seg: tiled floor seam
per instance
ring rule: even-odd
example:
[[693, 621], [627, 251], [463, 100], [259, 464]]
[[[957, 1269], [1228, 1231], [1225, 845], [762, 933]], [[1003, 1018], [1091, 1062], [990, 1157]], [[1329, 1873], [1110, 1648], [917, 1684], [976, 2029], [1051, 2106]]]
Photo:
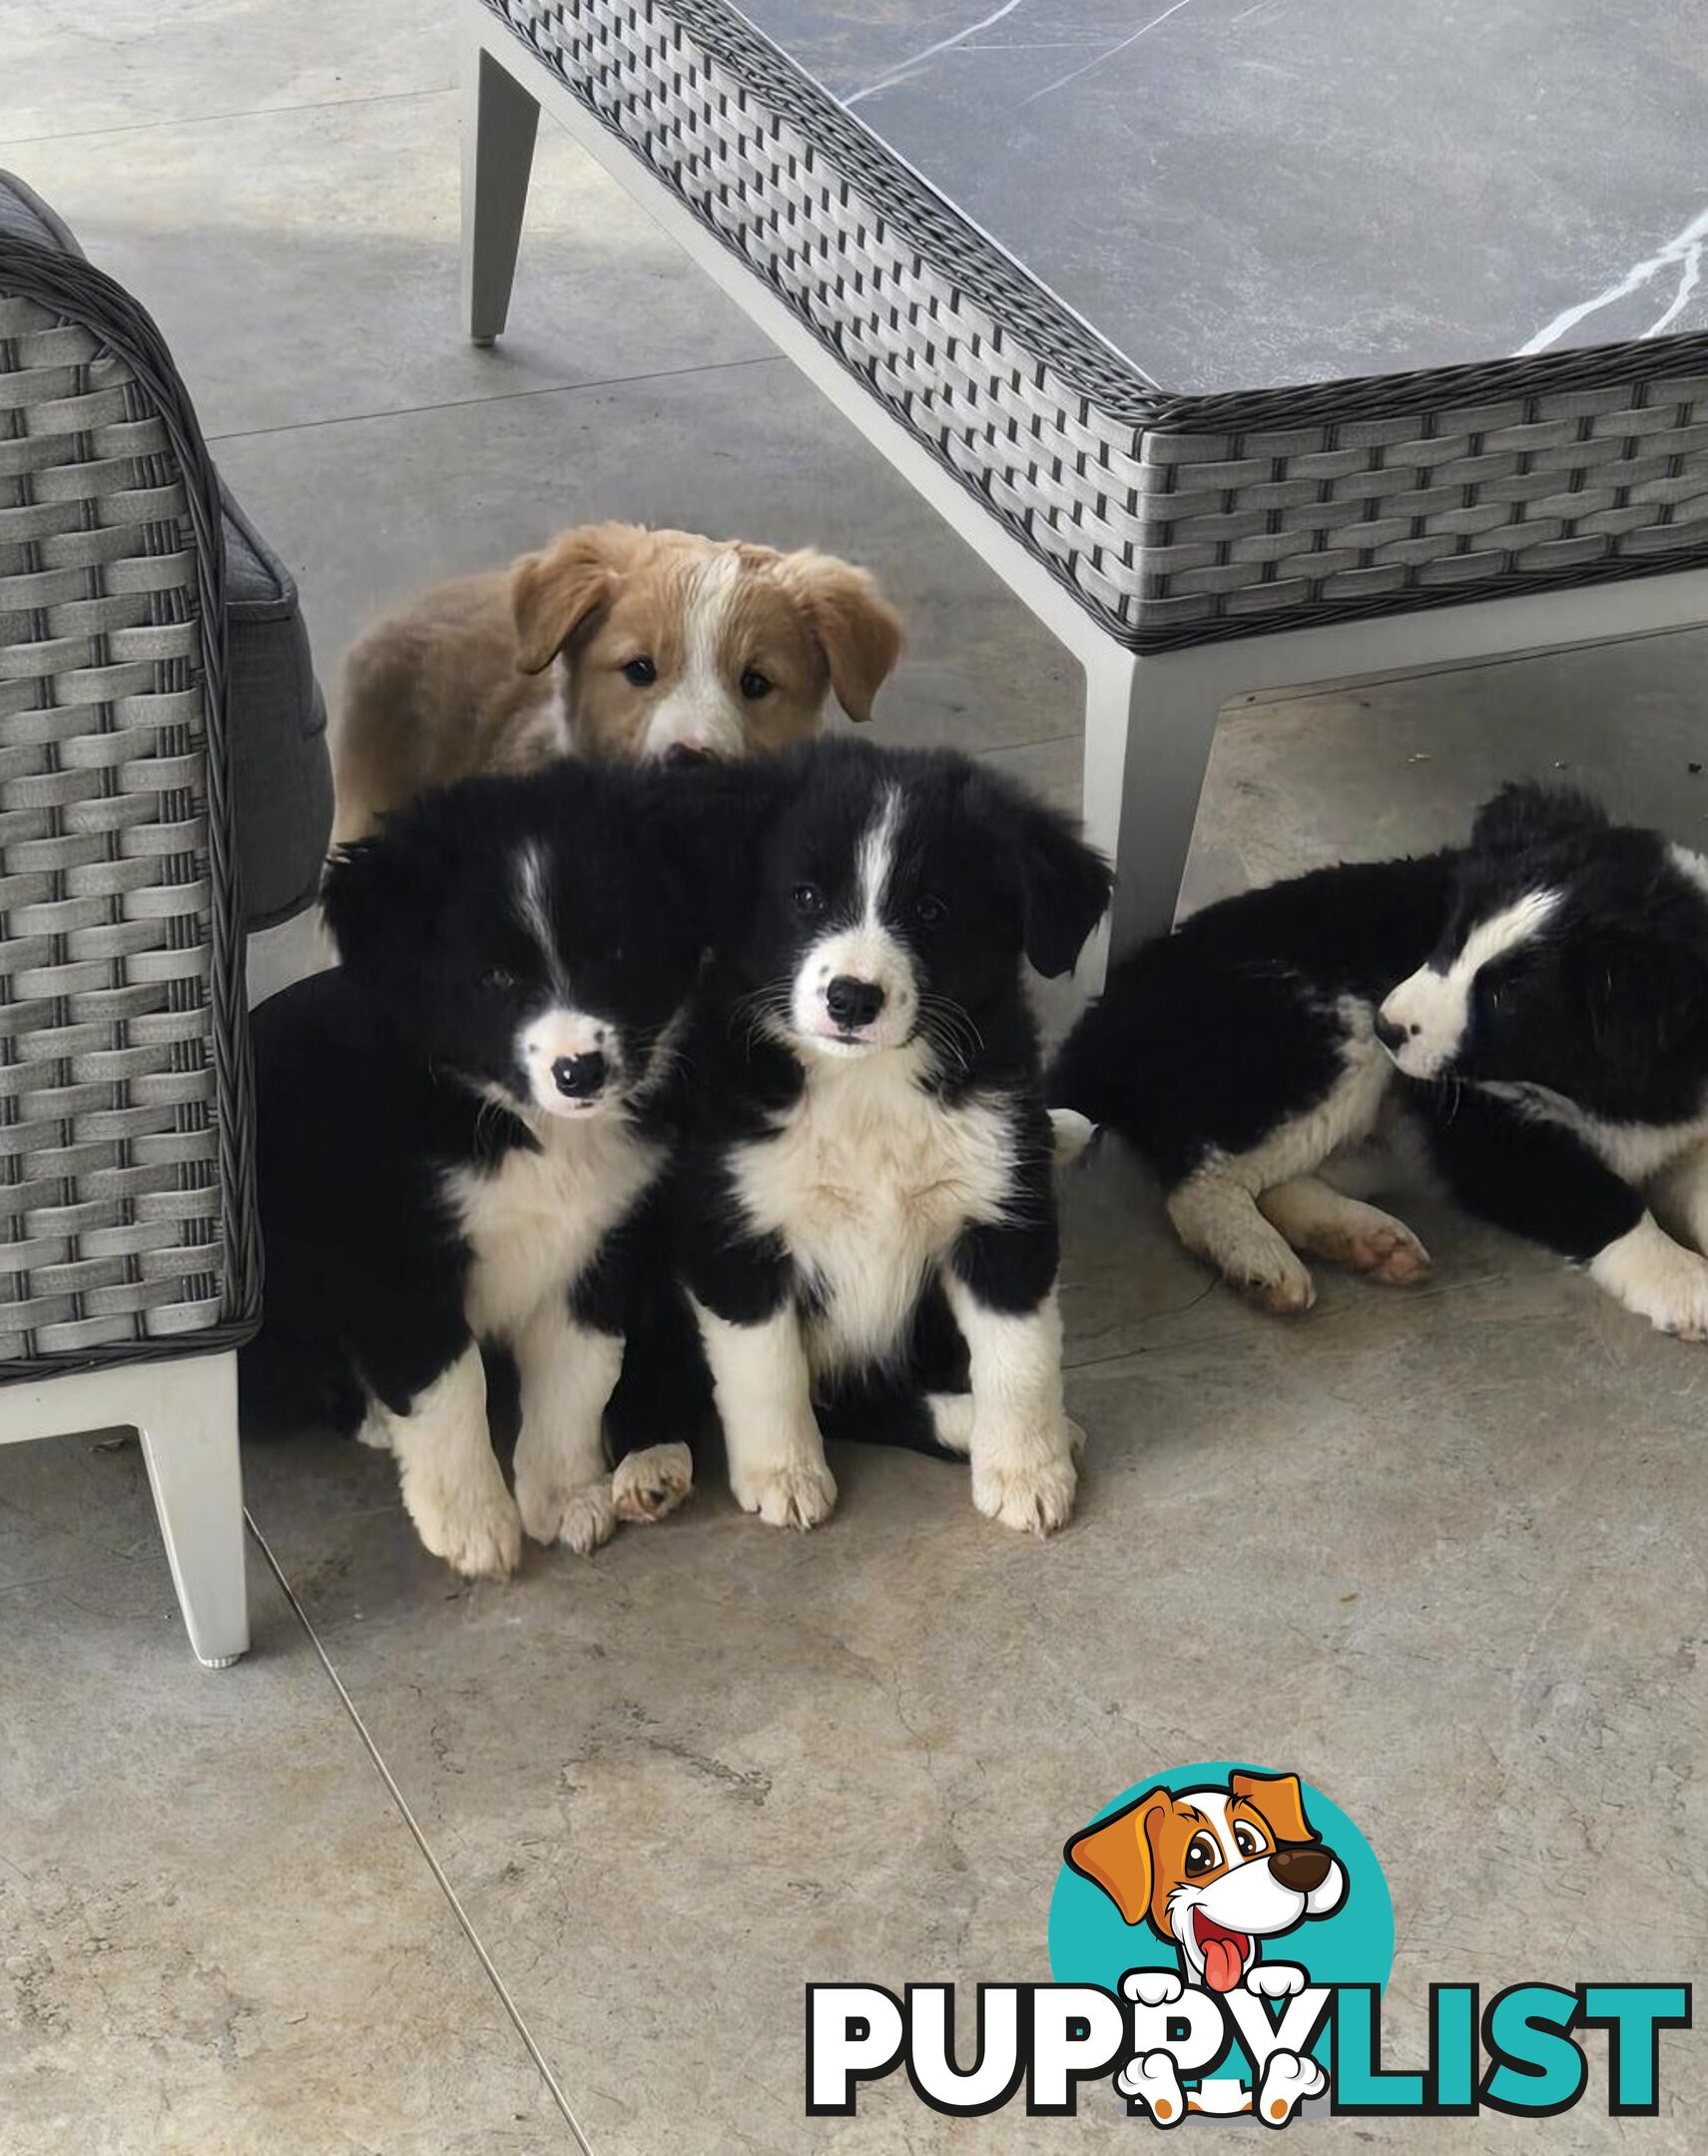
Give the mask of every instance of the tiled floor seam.
[[15, 137], [0, 137], [0, 151], [178, 127], [209, 125], [232, 121], [365, 106], [375, 103], [442, 97], [453, 93], [457, 85], [448, 83], [409, 90], [360, 94], [351, 97], [281, 104], [250, 109], [207, 113], [167, 115], [147, 121], [120, 123], [93, 129], [59, 131]]
[[385, 408], [290, 421], [274, 426], [209, 434], [205, 437], [211, 446], [225, 442], [241, 442], [311, 429], [420, 416], [530, 398], [573, 395], [596, 390], [781, 363], [782, 354], [770, 351], [723, 361], [699, 362], [684, 367], [651, 369], [631, 374], [492, 392], [405, 407]]
[[385, 1790], [422, 1857], [582, 2155], [593, 2156], [592, 2148], [563, 2089], [472, 1922], [285, 1574], [252, 1513], [246, 1507], [245, 1518], [248, 1529], [308, 1641]]

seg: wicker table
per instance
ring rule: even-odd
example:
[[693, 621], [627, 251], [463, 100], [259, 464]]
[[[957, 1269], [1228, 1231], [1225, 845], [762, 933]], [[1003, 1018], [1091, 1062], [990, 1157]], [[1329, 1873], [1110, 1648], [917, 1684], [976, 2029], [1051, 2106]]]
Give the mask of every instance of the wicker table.
[[1085, 798], [1088, 827], [1120, 859], [1117, 942], [1171, 918], [1217, 715], [1238, 694], [1392, 672], [1708, 620], [1708, 216], [1700, 174], [1708, 0], [1613, 24], [1601, 0], [1504, 0], [1443, 10], [1434, 0], [749, 0], [747, 17], [721, 0], [459, 0], [465, 28], [464, 270], [469, 333], [487, 342], [503, 328], [539, 106], [564, 122], [917, 486], [1083, 661], [1087, 679]]

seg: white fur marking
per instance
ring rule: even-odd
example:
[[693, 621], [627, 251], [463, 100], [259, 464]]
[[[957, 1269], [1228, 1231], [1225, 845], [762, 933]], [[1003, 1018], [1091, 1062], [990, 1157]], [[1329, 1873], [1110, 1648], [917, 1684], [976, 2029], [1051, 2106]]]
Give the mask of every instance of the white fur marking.
[[771, 1524], [809, 1528], [828, 1518], [837, 1494], [811, 1401], [809, 1368], [799, 1319], [790, 1305], [755, 1326], [727, 1322], [696, 1303], [696, 1312], [712, 1374], [717, 1405], [724, 1429], [732, 1492], [743, 1509], [757, 1512]]
[[1045, 1534], [1064, 1524], [1071, 1515], [1077, 1478], [1075, 1453], [1082, 1438], [1065, 1413], [1061, 1374], [1061, 1323], [1054, 1289], [1035, 1313], [1009, 1314], [989, 1311], [953, 1273], [944, 1273], [944, 1289], [969, 1350], [973, 1410], [970, 1452], [974, 1504], [982, 1512], [1013, 1528]]
[[680, 678], [652, 710], [643, 744], [643, 755], [659, 759], [675, 746], [690, 747], [720, 756], [741, 757], [746, 743], [742, 715], [724, 681], [719, 663], [723, 629], [743, 576], [741, 558], [733, 547], [713, 552], [696, 573], [685, 595], [683, 621], [684, 657]]
[[815, 1372], [887, 1359], [899, 1351], [923, 1283], [967, 1223], [998, 1223], [1012, 1180], [1011, 1118], [1003, 1106], [975, 1096], [952, 1106], [920, 1088], [925, 1050], [917, 1043], [895, 1054], [808, 1064], [803, 1092], [765, 1139], [736, 1149], [732, 1162], [734, 1190], [755, 1232], [778, 1234], [818, 1293], [822, 1308], [807, 1326], [808, 1354]]
[[629, 1454], [619, 1462], [612, 1476], [612, 1493], [619, 1519], [644, 1523], [660, 1520], [686, 1500], [692, 1489], [694, 1468], [692, 1454], [687, 1443], [672, 1441], [646, 1447]]
[[481, 1338], [512, 1338], [548, 1296], [558, 1296], [582, 1273], [607, 1235], [620, 1223], [659, 1170], [660, 1151], [612, 1116], [573, 1122], [542, 1120], [534, 1131], [542, 1150], [510, 1149], [494, 1169], [460, 1168], [447, 1175], [445, 1187], [455, 1221], [474, 1254], [463, 1305], [470, 1328]]
[[1406, 1031], [1409, 1037], [1394, 1053], [1396, 1064], [1409, 1075], [1423, 1080], [1434, 1076], [1449, 1063], [1460, 1045], [1468, 1020], [1469, 1001], [1475, 977], [1484, 966], [1535, 937], [1560, 903], [1558, 890], [1535, 890], [1475, 925], [1445, 972], [1426, 964], [1392, 991], [1381, 1008], [1384, 1020]]
[[1708, 1261], [1676, 1244], [1646, 1212], [1635, 1227], [1599, 1252], [1587, 1267], [1590, 1277], [1625, 1308], [1642, 1317], [1661, 1332], [1692, 1340], [1708, 1338]]
[[603, 1412], [620, 1374], [623, 1354], [622, 1339], [588, 1330], [574, 1322], [559, 1297], [548, 1295], [514, 1338], [520, 1384], [521, 1424], [515, 1455], [515, 1494], [526, 1533], [541, 1543], [563, 1542], [584, 1555], [609, 1538], [616, 1524], [611, 1479], [606, 1470], [602, 1430]]
[[514, 1570], [520, 1555], [521, 1528], [518, 1514], [491, 1447], [486, 1417], [484, 1375], [478, 1348], [471, 1344], [399, 1416], [380, 1409], [397, 1463], [404, 1505], [425, 1547], [467, 1576], [505, 1576]]
[[[911, 955], [882, 922], [882, 909], [893, 867], [895, 841], [902, 812], [900, 790], [891, 786], [883, 792], [876, 813], [859, 838], [854, 867], [859, 909], [856, 923], [832, 930], [809, 947], [799, 966], [792, 991], [791, 1016], [797, 1035], [828, 1059], [851, 1059], [905, 1045], [912, 1033], [919, 1007], [919, 988]], [[825, 1001], [830, 982], [845, 975], [877, 987], [884, 997], [878, 1015], [853, 1038], [841, 1035]]]
[[1185, 1246], [1217, 1266], [1230, 1283], [1253, 1293], [1267, 1308], [1284, 1314], [1309, 1309], [1316, 1299], [1312, 1279], [1279, 1230], [1259, 1211], [1258, 1198], [1317, 1172], [1337, 1151], [1362, 1144], [1377, 1131], [1394, 1079], [1393, 1064], [1374, 1036], [1368, 1006], [1356, 998], [1343, 998], [1336, 1009], [1344, 1033], [1343, 1074], [1317, 1105], [1283, 1122], [1258, 1145], [1239, 1155], [1215, 1154], [1172, 1192], [1168, 1204], [1171, 1219]]

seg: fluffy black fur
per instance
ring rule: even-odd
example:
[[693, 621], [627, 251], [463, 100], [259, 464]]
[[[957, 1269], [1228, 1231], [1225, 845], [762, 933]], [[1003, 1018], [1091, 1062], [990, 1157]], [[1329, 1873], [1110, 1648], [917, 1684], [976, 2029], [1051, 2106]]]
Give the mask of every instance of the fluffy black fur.
[[[1046, 975], [1067, 971], [1108, 901], [1109, 872], [1066, 821], [959, 756], [831, 742], [726, 774], [706, 790], [698, 843], [717, 857], [723, 913], [716, 958], [697, 1001], [689, 1051], [688, 1130], [678, 1214], [682, 1277], [704, 1313], [740, 1329], [795, 1313], [813, 1365], [813, 1401], [829, 1429], [930, 1445], [924, 1392], [966, 1386], [966, 1349], [943, 1299], [945, 1279], [994, 1313], [1035, 1314], [1053, 1291], [1059, 1250], [1037, 1037], [1022, 985], [1022, 957]], [[866, 1052], [856, 1023], [843, 1040], [804, 1037], [791, 985], [811, 975], [810, 955], [862, 919], [861, 855], [891, 797], [895, 803], [876, 921], [891, 998], [875, 1025], [911, 1010], [904, 1039]], [[848, 1235], [832, 1261], [782, 1219], [758, 1219], [744, 1192], [743, 1163], [798, 1140], [808, 1116], [828, 1124], [847, 1112], [801, 1180], [847, 1172]], [[970, 1195], [961, 1211], [935, 1187], [917, 1195], [941, 1232], [919, 1231], [884, 1131], [892, 1110], [923, 1162], [964, 1112], [989, 1118], [973, 1179], [997, 1188], [996, 1204]], [[889, 1264], [901, 1274], [891, 1330], [861, 1332], [851, 1275]], [[738, 1497], [771, 1517], [807, 1518], [758, 1500], [731, 1454]], [[791, 1190], [782, 1212], [813, 1212], [815, 1190]], [[820, 995], [814, 1022], [834, 1027]]]
[[[259, 1192], [268, 1268], [263, 1354], [270, 1377], [285, 1373], [340, 1425], [353, 1429], [373, 1404], [403, 1418], [473, 1341], [476, 1289], [467, 1197], [512, 1168], [596, 1143], [580, 1190], [599, 1227], [552, 1289], [568, 1322], [605, 1338], [624, 1332], [638, 1279], [661, 1269], [669, 1246], [659, 1206], [673, 1128], [674, 1038], [702, 961], [703, 904], [682, 873], [667, 805], [678, 781], [649, 773], [569, 762], [530, 779], [482, 779], [430, 798], [332, 862], [324, 883], [324, 912], [342, 962], [280, 993], [255, 1012]], [[537, 1015], [565, 1006], [596, 1015], [608, 1030], [603, 1082], [579, 1066], [576, 1097], [543, 1109], [519, 1044]], [[497, 1269], [528, 1252], [498, 1250]]]
[[[1418, 859], [1329, 868], [1218, 903], [1122, 960], [1063, 1048], [1050, 1075], [1049, 1098], [1117, 1132], [1150, 1162], [1171, 1194], [1217, 1163], [1257, 1155], [1328, 1103], [1377, 1033], [1399, 1060], [1387, 1094], [1422, 1134], [1434, 1167], [1467, 1209], [1576, 1261], [1591, 1261], [1644, 1219], [1647, 1162], [1668, 1157], [1667, 1131], [1685, 1129], [1708, 1110], [1708, 901], [1701, 872], [1655, 831], [1614, 824], [1584, 796], [1525, 785], [1508, 787], [1478, 812], [1467, 845]], [[1423, 1077], [1406, 1076], [1410, 1035], [1382, 1010], [1408, 980], [1448, 977], [1478, 927], [1539, 892], [1551, 897], [1543, 923], [1474, 971], [1458, 1037]]]

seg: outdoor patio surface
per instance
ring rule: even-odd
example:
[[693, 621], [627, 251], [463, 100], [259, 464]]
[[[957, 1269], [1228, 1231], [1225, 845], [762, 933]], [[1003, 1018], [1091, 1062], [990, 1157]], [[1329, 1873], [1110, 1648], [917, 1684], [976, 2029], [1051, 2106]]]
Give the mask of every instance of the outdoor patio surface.
[[[805, 1538], [742, 1517], [720, 1486], [587, 1559], [531, 1548], [514, 1583], [463, 1585], [415, 1544], [386, 1457], [308, 1431], [247, 1444], [254, 1653], [230, 1673], [202, 1672], [184, 1641], [135, 1443], [85, 1438], [0, 1448], [0, 2147], [3, 2156], [479, 2156], [588, 2147], [598, 2156], [887, 2156], [1124, 2145], [1149, 2131], [1092, 2088], [1077, 2122], [935, 2117], [897, 2075], [842, 2121], [802, 2115], [805, 1981], [1040, 1980], [1061, 1843], [1126, 1786], [1186, 1761], [1241, 1757], [1300, 1772], [1358, 1820], [1388, 1873], [1400, 1928], [1386, 2039], [1391, 2064], [1420, 2063], [1428, 1983], [1701, 1978], [1707, 1934], [1708, 1348], [1662, 1340], [1543, 1255], [1425, 1202], [1401, 1202], [1437, 1261], [1425, 1288], [1391, 1292], [1318, 1270], [1319, 1307], [1294, 1325], [1248, 1311], [1174, 1246], [1145, 1177], [1112, 1151], [1065, 1178], [1069, 1407], [1091, 1436], [1077, 1519], [1045, 1545], [977, 1517], [961, 1470], [889, 1451], [842, 1450], [835, 1519]], [[41, 0], [0, 9], [0, 161], [39, 191], [162, 323], [231, 483], [299, 577], [322, 680], [375, 610], [441, 573], [496, 564], [578, 520], [620, 515], [839, 551], [873, 567], [908, 617], [909, 656], [878, 708], [877, 739], [955, 743], [1071, 804], [1078, 787], [1078, 679], [1064, 655], [976, 559], [584, 158], [543, 126], [510, 333], [494, 352], [469, 349], [456, 329], [457, 108], [450, 43], [437, 0]], [[1192, 903], [1317, 861], [1438, 843], [1502, 778], [1562, 775], [1708, 848], [1708, 634], [1687, 634], [1234, 710], [1224, 720], [1190, 874]], [[1609, 2119], [1599, 2036], [1585, 2102], [1561, 2120], [1302, 2122], [1299, 2134], [1379, 2150], [1699, 2151], [1708, 2110], [1708, 2042], [1664, 2037], [1659, 2118]], [[259, 956], [281, 978], [301, 937]]]

